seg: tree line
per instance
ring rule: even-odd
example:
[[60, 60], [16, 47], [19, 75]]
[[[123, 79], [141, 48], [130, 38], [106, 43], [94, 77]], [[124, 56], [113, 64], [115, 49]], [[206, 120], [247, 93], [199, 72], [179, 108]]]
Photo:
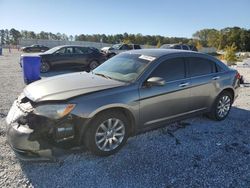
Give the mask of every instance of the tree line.
[[87, 34], [82, 34], [73, 36], [62, 33], [54, 33], [42, 31], [39, 33], [35, 33], [34, 31], [30, 31], [22, 30], [20, 31], [13, 28], [9, 30], [7, 29], [0, 29], [0, 41], [1, 45], [18, 45], [20, 39], [36, 39], [55, 40], [78, 41], [83, 41], [98, 42], [109, 43], [113, 44], [122, 42], [129, 43], [134, 43], [142, 45], [151, 45], [159, 47], [163, 44], [183, 43], [195, 45], [199, 48], [204, 47], [214, 47], [218, 49], [224, 49], [229, 46], [235, 45], [238, 51], [250, 51], [250, 29], [248, 30], [244, 28], [236, 27], [228, 27], [220, 30], [212, 29], [203, 29], [194, 33], [193, 38], [175, 37], [167, 37], [159, 35], [143, 35], [139, 33], [137, 34], [128, 34], [128, 33], [112, 35], [98, 34], [89, 35]]
[[237, 51], [250, 51], [250, 29], [248, 30], [243, 28], [237, 27], [228, 27], [220, 30], [212, 29], [205, 29], [198, 31], [197, 32], [193, 34], [193, 39], [197, 41], [197, 45], [200, 45], [206, 47], [214, 47], [218, 49], [219, 50], [223, 50], [230, 46], [234, 46], [235, 47]]

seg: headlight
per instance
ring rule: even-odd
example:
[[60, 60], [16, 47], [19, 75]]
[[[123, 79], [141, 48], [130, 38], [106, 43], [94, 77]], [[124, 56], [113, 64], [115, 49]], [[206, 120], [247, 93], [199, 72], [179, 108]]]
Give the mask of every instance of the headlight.
[[44, 116], [53, 119], [58, 119], [63, 117], [70, 113], [74, 108], [75, 106], [75, 104], [53, 104], [51, 105], [42, 105], [35, 108], [33, 112], [34, 114]]

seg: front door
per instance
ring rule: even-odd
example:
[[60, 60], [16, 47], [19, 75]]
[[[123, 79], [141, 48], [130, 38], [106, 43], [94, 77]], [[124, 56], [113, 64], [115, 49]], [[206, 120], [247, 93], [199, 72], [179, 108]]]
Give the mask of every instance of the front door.
[[51, 62], [52, 60], [53, 65], [59, 68], [68, 67], [73, 66], [75, 63], [73, 59], [73, 47], [64, 47], [60, 49], [53, 54], [53, 57], [51, 57]]
[[185, 63], [183, 58], [172, 58], [174, 59], [169, 59], [162, 62], [154, 69], [148, 78], [155, 77], [160, 77], [165, 79], [165, 85], [161, 86], [147, 86], [146, 82], [147, 78], [139, 90], [140, 96], [140, 125], [149, 127], [159, 123], [162, 123], [170, 119], [186, 114], [190, 109], [189, 105], [190, 89], [190, 79], [186, 78]]

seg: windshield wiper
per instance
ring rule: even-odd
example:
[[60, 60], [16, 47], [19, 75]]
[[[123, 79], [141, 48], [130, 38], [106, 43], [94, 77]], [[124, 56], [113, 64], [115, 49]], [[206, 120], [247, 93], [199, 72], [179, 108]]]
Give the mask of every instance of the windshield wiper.
[[95, 73], [91, 72], [96, 75], [101, 76], [108, 79], [112, 79], [112, 78], [106, 75], [99, 73]]

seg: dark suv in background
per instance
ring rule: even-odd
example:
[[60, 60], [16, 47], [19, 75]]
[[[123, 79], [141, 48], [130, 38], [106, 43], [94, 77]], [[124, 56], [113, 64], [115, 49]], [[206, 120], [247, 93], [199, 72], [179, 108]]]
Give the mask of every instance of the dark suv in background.
[[166, 49], [176, 49], [187, 50], [194, 51], [198, 51], [196, 47], [194, 45], [184, 44], [165, 44], [163, 45], [159, 48]]

